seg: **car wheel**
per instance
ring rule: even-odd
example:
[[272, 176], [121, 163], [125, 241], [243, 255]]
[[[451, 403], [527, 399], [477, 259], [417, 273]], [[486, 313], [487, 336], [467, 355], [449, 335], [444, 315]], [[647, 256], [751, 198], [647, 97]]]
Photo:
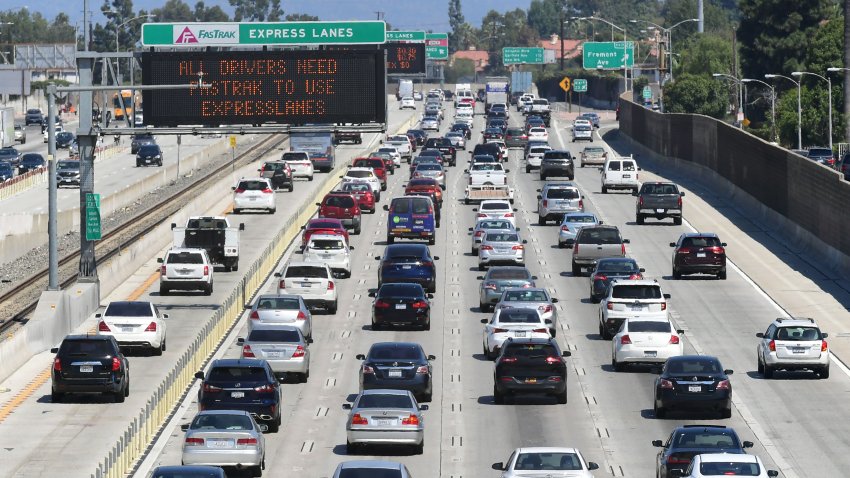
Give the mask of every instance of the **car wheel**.
[[61, 403], [64, 399], [65, 396], [64, 393], [53, 391], [51, 393], [51, 399], [52, 403]]
[[531, 172], [531, 168], [527, 166], [526, 165], [525, 171], [526, 173], [530, 173]]
[[677, 225], [681, 225], [682, 223], [682, 218], [680, 217], [674, 217], [674, 224]]
[[263, 465], [252, 467], [251, 466], [250, 472], [251, 476], [256, 477], [261, 477], [263, 472]]
[[213, 289], [213, 284], [211, 283], [209, 283], [206, 287], [204, 291], [205, 295], [209, 296], [212, 295]]
[[556, 395], [557, 403], [560, 404], [567, 404], [568, 402], [567, 390], [565, 386], [565, 390], [563, 392]]
[[608, 192], [608, 188], [604, 186], [602, 186], [601, 190], [602, 194], [607, 194]]
[[613, 338], [612, 337], [609, 332], [604, 326], [600, 320], [599, 325], [599, 334], [603, 340], [610, 340]]
[[294, 185], [290, 183], [288, 187], [288, 191], [291, 192], [293, 192], [294, 188]]
[[353, 232], [355, 235], [359, 235], [361, 232], [361, 225], [359, 224], [357, 224], [354, 229]]
[[829, 378], [829, 364], [818, 371], [818, 375], [820, 379], [825, 379]]
[[423, 440], [420, 444], [416, 445], [413, 446], [413, 453], [417, 455], [420, 455], [424, 453], [424, 438]]
[[117, 392], [113, 395], [115, 403], [122, 403], [126, 400], [125, 399], [129, 394], [129, 386], [128, 384], [125, 388]]
[[435, 245], [435, 239], [434, 237], [430, 237], [428, 240], [428, 244], [431, 245]]
[[479, 263], [478, 268], [479, 271], [486, 271], [487, 269], [485, 265], [481, 263]]
[[546, 180], [546, 175], [541, 173], [540, 176], [540, 180], [542, 181]]
[[543, 216], [538, 216], [538, 224], [539, 226], [543, 226], [546, 225], [547, 221], [546, 218], [542, 217]]
[[656, 418], [659, 419], [665, 419], [666, 417], [666, 410], [664, 407], [660, 407], [656, 405], [654, 407], [654, 413]]
[[636, 217], [636, 223], [639, 225], [643, 225], [645, 219], [643, 215], [639, 214], [637, 214]]
[[581, 275], [581, 267], [573, 261], [572, 264], [572, 274], [575, 278]]
[[732, 410], [730, 409], [725, 409], [721, 411], [721, 418], [726, 419], [728, 419], [732, 417]]
[[760, 358], [757, 358], [757, 371], [758, 373], [763, 375], [764, 373], [764, 366], [761, 361]]
[[494, 402], [497, 404], [504, 404], [504, 394], [499, 391], [495, 385], [494, 386], [493, 394], [494, 396]]
[[271, 208], [268, 210], [269, 214], [275, 214], [276, 212], [276, 208]]
[[371, 324], [371, 330], [374, 331], [378, 331], [382, 330], [382, 325], [378, 323], [373, 320]]
[[558, 248], [562, 249], [565, 248], [566, 248], [566, 244], [559, 241], [558, 244]]
[[161, 296], [165, 296], [169, 295], [170, 291], [167, 287], [161, 286], [160, 285], [159, 295]]
[[555, 328], [551, 328], [550, 331], [551, 336], [554, 338], [557, 336], [557, 329]]
[[428, 331], [430, 331], [431, 327], [430, 319], [429, 318], [423, 326], [423, 330]]
[[672, 275], [674, 279], [681, 279], [682, 275], [680, 271], [676, 268], [674, 267], [672, 271]]
[[623, 363], [617, 361], [615, 356], [612, 356], [612, 359], [611, 363], [612, 367], [615, 372], [620, 372], [624, 371], [625, 368]]
[[159, 347], [152, 348], [151, 351], [152, 355], [157, 356], [161, 356], [163, 352], [165, 349], [165, 339], [164, 337]]
[[163, 165], [162, 161], [159, 161], [158, 164], [159, 167], [163, 166]]
[[763, 377], [766, 379], [771, 379], [773, 378], [774, 370], [770, 365], [764, 364], [763, 367]]
[[718, 273], [718, 276], [717, 276], [719, 280], [726, 280], [727, 276], [727, 273], [725, 268]]
[[234, 208], [233, 210], [233, 214], [241, 214], [241, 210], [237, 208]]

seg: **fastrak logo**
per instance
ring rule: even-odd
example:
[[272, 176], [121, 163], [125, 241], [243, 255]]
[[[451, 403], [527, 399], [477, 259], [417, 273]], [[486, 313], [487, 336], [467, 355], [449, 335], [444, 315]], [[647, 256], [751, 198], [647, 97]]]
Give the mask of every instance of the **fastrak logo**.
[[175, 43], [179, 44], [183, 44], [198, 43], [198, 40], [194, 34], [188, 26], [183, 29], [183, 30], [177, 38]]
[[239, 25], [221, 24], [214, 23], [212, 24], [173, 24], [174, 44], [191, 45], [218, 45], [239, 44]]

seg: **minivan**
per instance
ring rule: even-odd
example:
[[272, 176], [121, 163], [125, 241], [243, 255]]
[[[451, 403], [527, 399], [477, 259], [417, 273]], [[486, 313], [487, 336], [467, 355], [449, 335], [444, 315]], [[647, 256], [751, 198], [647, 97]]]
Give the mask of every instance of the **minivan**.
[[346, 228], [353, 229], [354, 234], [360, 234], [361, 228], [361, 212], [357, 201], [350, 193], [335, 192], [327, 194], [321, 203], [316, 203], [320, 208], [318, 218], [326, 218], [339, 219]]
[[611, 189], [629, 189], [636, 193], [640, 188], [639, 173], [640, 169], [632, 157], [618, 157], [607, 159], [602, 167], [601, 182], [601, 191], [604, 195]]
[[435, 244], [435, 236], [436, 222], [434, 205], [430, 197], [416, 196], [402, 196], [392, 200], [391, 204], [383, 206], [389, 213], [387, 220], [387, 244], [392, 244], [396, 238], [427, 239], [429, 244]]

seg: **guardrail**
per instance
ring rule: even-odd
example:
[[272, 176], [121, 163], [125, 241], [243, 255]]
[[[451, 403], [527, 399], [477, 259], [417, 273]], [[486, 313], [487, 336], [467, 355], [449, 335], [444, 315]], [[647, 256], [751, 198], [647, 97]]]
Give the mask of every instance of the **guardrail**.
[[[182, 354], [168, 374], [99, 464], [91, 478], [122, 478], [129, 473], [159, 435], [167, 422], [176, 411], [178, 405], [185, 397], [195, 379], [194, 373], [203, 369], [226, 336], [236, 324], [244, 309], [244, 305], [250, 301], [274, 270], [275, 266], [290, 244], [300, 233], [300, 228], [315, 212], [315, 208], [309, 206], [322, 198], [338, 184], [338, 174], [349, 165], [342, 162], [327, 176], [319, 189], [305, 200], [299, 214], [290, 218], [257, 259], [247, 270], [245, 276], [201, 330], [187, 350]], [[398, 129], [402, 132], [417, 120], [413, 116]]]

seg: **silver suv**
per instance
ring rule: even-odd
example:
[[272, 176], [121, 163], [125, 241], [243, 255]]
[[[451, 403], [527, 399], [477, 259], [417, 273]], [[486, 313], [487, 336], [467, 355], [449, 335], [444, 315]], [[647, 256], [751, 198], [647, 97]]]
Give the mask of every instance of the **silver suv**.
[[583, 198], [577, 186], [571, 182], [563, 183], [545, 183], [542, 189], [538, 189], [538, 225], [545, 225], [548, 221], [553, 220], [557, 222], [561, 221], [566, 213], [584, 211]]
[[830, 361], [828, 344], [826, 340], [828, 334], [822, 333], [815, 321], [810, 318], [777, 318], [767, 329], [765, 333], [757, 333], [756, 336], [761, 339], [757, 347], [757, 369], [767, 379], [772, 378], [775, 370], [808, 370], [816, 373], [822, 379], [828, 378]]

